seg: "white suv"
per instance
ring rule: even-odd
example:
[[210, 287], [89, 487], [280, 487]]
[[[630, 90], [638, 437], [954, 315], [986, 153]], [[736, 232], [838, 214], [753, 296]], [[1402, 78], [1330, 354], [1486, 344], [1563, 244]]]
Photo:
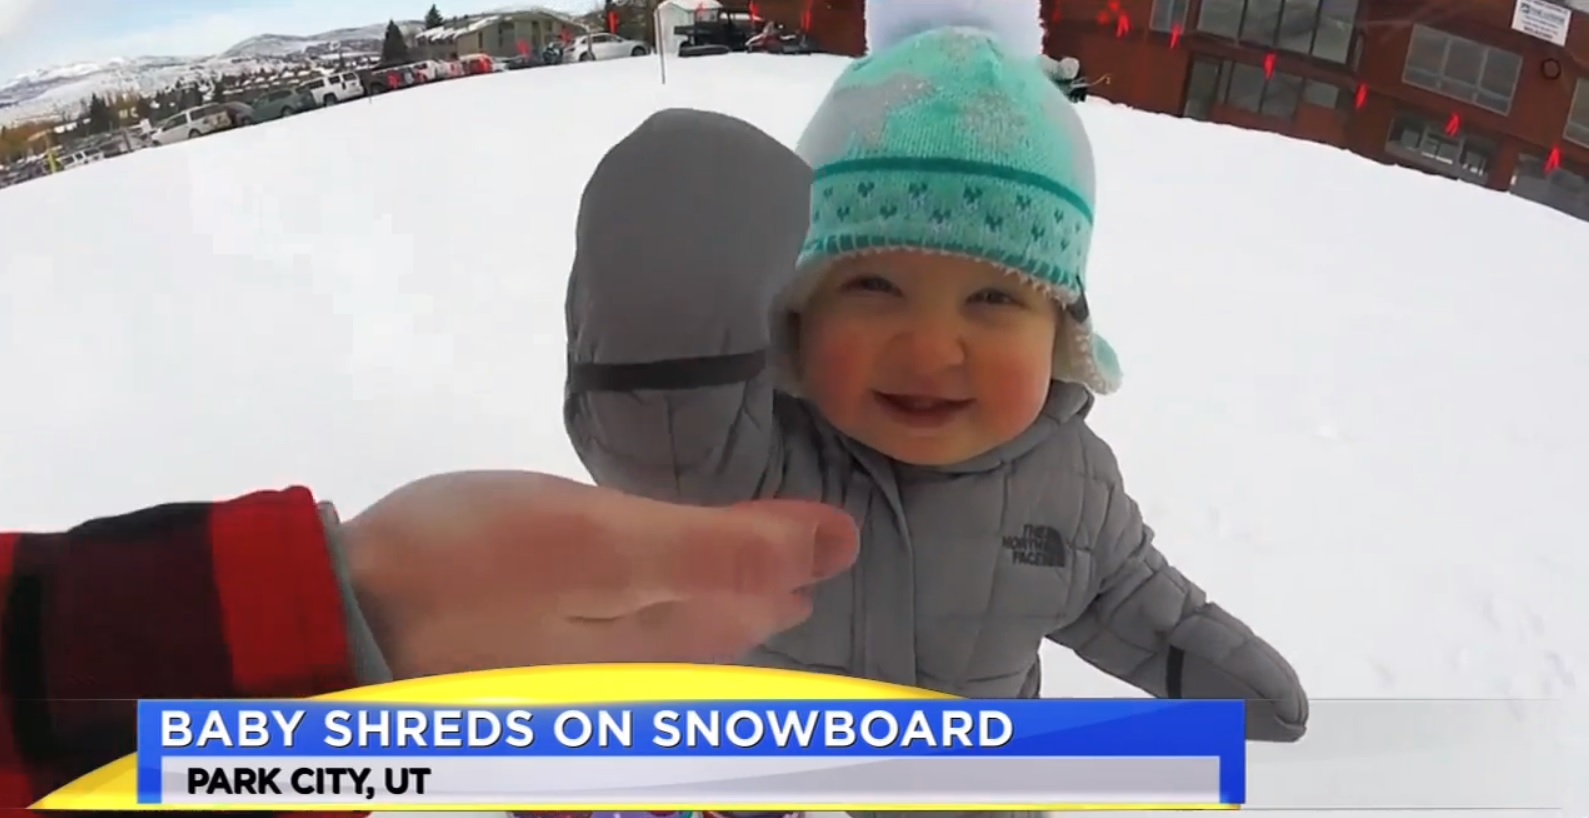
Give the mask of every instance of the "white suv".
[[297, 89], [313, 98], [316, 106], [321, 107], [364, 96], [366, 89], [356, 72], [344, 72], [325, 76], [302, 85]]
[[607, 60], [628, 57], [642, 57], [650, 53], [650, 49], [645, 43], [627, 39], [608, 33], [598, 33], [590, 35], [578, 37], [565, 49], [563, 63]]
[[231, 128], [234, 124], [231, 114], [225, 106], [216, 104], [191, 108], [161, 122], [153, 136], [153, 141], [159, 145], [167, 145]]

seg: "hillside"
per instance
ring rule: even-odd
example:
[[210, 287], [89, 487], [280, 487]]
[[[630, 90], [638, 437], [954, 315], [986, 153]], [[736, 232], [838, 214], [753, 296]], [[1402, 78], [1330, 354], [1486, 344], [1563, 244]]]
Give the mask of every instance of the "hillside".
[[[379, 53], [385, 22], [361, 27], [340, 29], [309, 35], [264, 34], [251, 37], [214, 55], [195, 57], [167, 56], [145, 56], [76, 63], [28, 72], [0, 85], [0, 124], [59, 114], [77, 107], [94, 94], [135, 92], [150, 94], [183, 82], [205, 83], [216, 76], [278, 70], [354, 55]], [[424, 28], [420, 21], [403, 21], [398, 24], [408, 36]]]

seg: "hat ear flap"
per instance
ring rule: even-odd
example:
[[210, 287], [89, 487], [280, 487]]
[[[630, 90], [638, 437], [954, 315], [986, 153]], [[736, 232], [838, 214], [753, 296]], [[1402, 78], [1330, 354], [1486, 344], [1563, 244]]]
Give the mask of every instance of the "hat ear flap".
[[1090, 322], [1067, 321], [1060, 337], [1056, 339], [1053, 369], [1053, 380], [1081, 384], [1097, 395], [1106, 395], [1117, 391], [1124, 380], [1116, 351], [1103, 337], [1094, 332]]

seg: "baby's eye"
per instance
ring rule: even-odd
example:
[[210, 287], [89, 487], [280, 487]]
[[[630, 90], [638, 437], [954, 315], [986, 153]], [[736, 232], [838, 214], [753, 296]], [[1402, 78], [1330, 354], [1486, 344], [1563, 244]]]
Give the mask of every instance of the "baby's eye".
[[890, 281], [880, 276], [870, 275], [863, 275], [851, 279], [845, 283], [842, 289], [846, 291], [863, 292], [870, 292], [886, 294], [900, 294], [900, 290]]
[[1009, 292], [995, 288], [989, 288], [977, 292], [971, 296], [970, 300], [974, 303], [1005, 306], [1021, 306], [1025, 303], [1019, 298]]

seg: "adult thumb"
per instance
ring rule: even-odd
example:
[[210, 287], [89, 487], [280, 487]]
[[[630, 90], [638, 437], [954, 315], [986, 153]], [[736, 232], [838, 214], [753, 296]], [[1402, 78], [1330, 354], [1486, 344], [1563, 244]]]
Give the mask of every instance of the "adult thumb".
[[723, 595], [766, 596], [795, 592], [847, 569], [858, 554], [858, 536], [854, 523], [844, 512], [818, 503], [770, 499], [717, 508], [692, 508], [676, 517], [683, 527], [673, 532], [671, 549], [634, 548], [640, 566], [636, 590], [650, 602]]
[[742, 514], [773, 530], [798, 531], [801, 541], [810, 543], [810, 580], [817, 581], [827, 579], [849, 569], [858, 557], [859, 537], [855, 521], [844, 510], [822, 503], [798, 500], [769, 499], [744, 502], [731, 507], [734, 513]]

